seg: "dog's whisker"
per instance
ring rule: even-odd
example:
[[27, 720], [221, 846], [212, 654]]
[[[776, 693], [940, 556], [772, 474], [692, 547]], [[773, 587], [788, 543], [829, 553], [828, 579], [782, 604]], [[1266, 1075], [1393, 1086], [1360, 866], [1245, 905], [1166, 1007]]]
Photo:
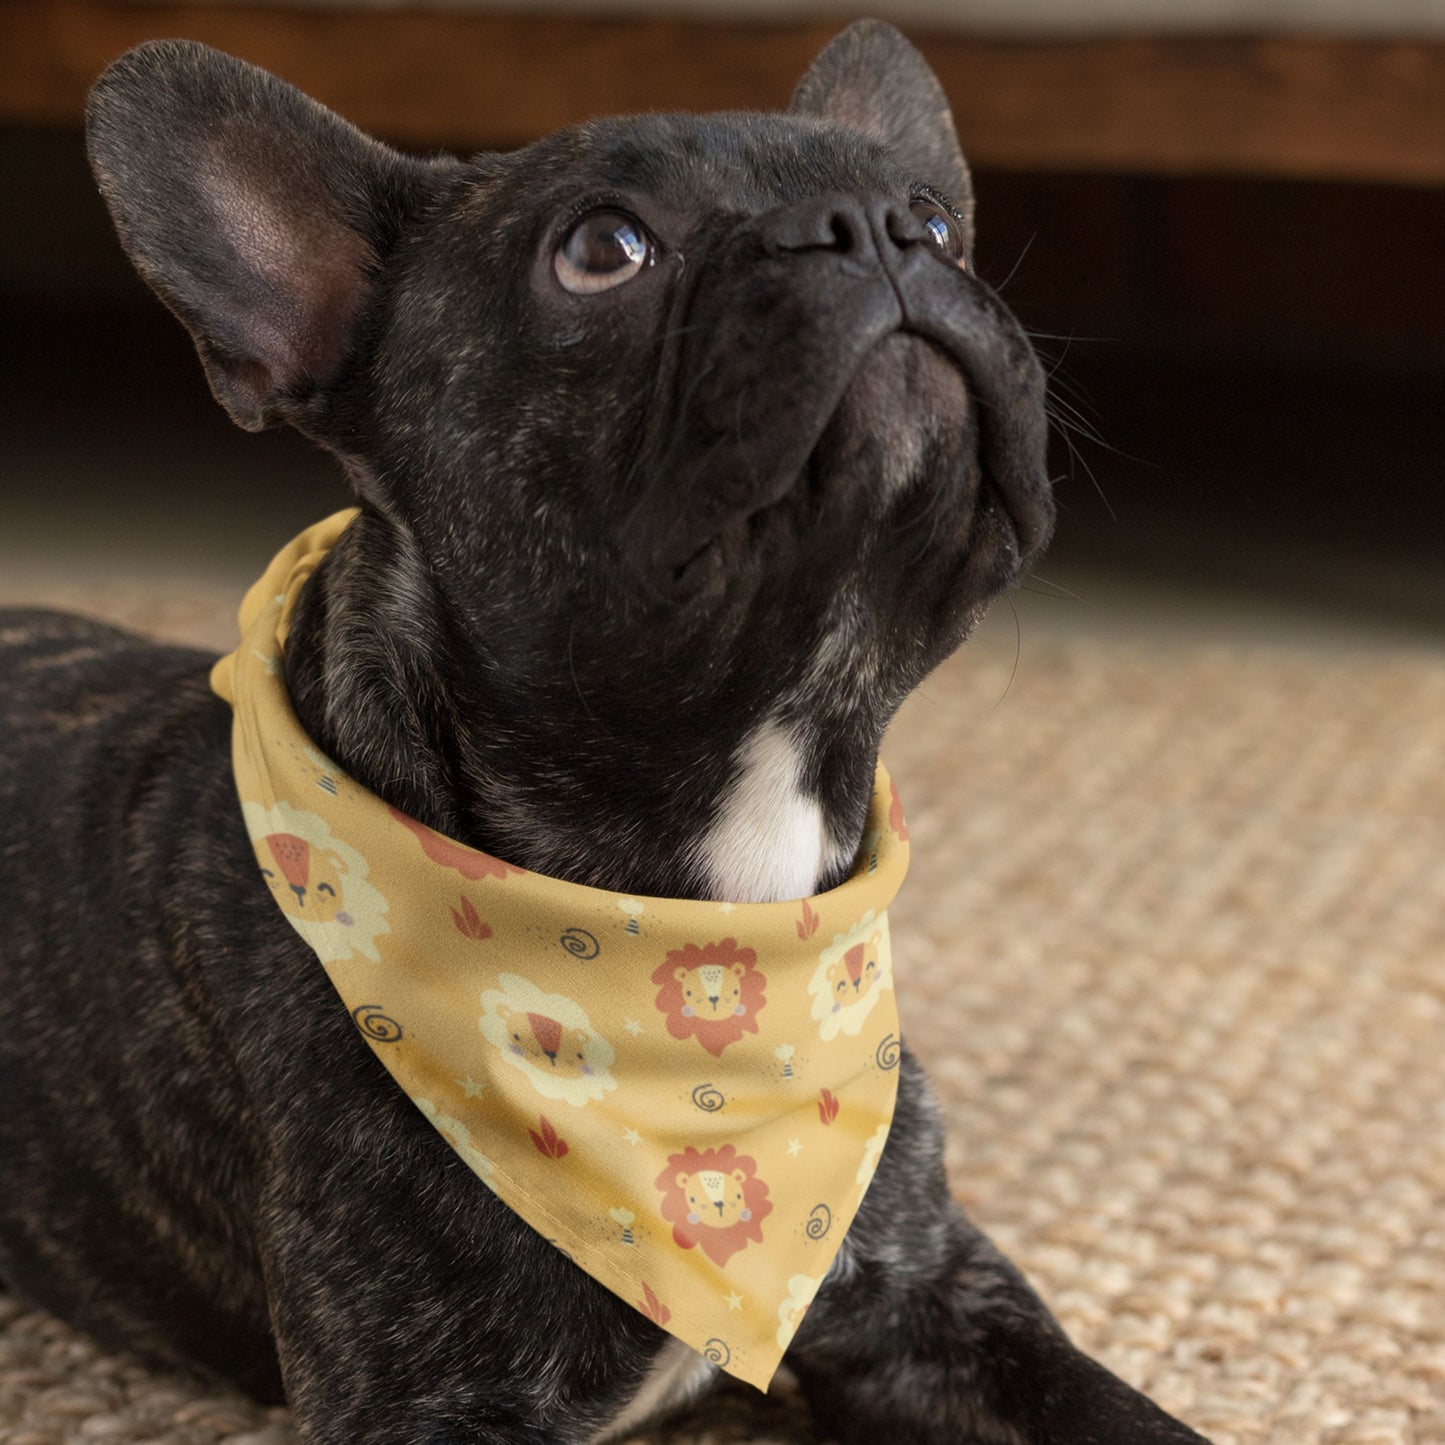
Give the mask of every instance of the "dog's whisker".
[[1022, 265], [1039, 234], [1036, 230], [1026, 242], [1006, 276], [993, 289], [1001, 295], [1006, 289]]
[[[1094, 610], [1099, 610], [1097, 604], [1069, 589], [1042, 576], [1035, 570], [1030, 573], [1030, 581], [1041, 583], [1050, 590], [1037, 594], [1064, 600], [1075, 601]], [[1022, 590], [1034, 591], [1035, 589], [1026, 587]]]
[[1014, 621], [1015, 637], [1015, 652], [1009, 676], [1003, 691], [989, 711], [997, 710], [1008, 696], [1017, 675], [1021, 656], [1021, 624], [1017, 608], [1009, 595], [1005, 594], [1004, 599], [1008, 604]]

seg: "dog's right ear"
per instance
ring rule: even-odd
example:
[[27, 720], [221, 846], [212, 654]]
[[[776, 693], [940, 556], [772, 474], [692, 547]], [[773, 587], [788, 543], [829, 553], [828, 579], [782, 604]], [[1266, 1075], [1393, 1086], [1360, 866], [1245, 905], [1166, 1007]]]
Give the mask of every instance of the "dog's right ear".
[[260, 69], [192, 41], [148, 42], [117, 60], [93, 87], [87, 109], [87, 141], [91, 164], [124, 246], [140, 272], [192, 333], [215, 395], [240, 425], [252, 430], [312, 416], [346, 359], [353, 329], [379, 266], [410, 219], [460, 163], [411, 160], [371, 139], [293, 87]]
[[920, 52], [894, 26], [874, 18], [854, 21], [825, 47], [799, 83], [791, 100], [790, 111], [846, 124], [885, 143], [918, 179], [940, 188], [956, 206], [963, 222], [965, 248], [973, 253], [973, 196], [969, 171], [960, 148], [948, 101], [942, 85]]

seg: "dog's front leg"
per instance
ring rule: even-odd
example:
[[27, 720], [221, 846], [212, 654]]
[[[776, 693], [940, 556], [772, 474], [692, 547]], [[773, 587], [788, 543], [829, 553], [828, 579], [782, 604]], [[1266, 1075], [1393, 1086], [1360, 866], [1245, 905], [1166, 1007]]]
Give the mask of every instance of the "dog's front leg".
[[[340, 1087], [293, 1120], [263, 1195], [258, 1243], [273, 1336], [296, 1428], [305, 1445], [578, 1445], [619, 1412], [644, 1378], [662, 1337], [651, 1321], [588, 1278], [487, 1190], [408, 1101], [385, 1097], [392, 1085], [369, 1058], [347, 1079], [344, 1063], [332, 1068]], [[359, 1094], [365, 1107], [346, 1116], [342, 1100]]]
[[970, 1221], [949, 1195], [942, 1159], [942, 1132], [930, 1090], [919, 1066], [905, 1052], [894, 1130], [847, 1242], [786, 1358], [803, 1385], [818, 1422], [844, 1445], [890, 1438], [921, 1445], [997, 1442], [1003, 1445], [1200, 1445], [1201, 1438], [1074, 1347], [1026, 1281]]

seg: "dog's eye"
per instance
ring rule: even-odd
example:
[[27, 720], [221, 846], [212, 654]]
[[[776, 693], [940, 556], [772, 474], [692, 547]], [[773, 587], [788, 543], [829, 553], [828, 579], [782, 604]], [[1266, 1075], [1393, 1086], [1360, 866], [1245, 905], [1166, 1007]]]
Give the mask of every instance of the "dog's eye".
[[957, 222], [942, 205], [926, 197], [919, 197], [911, 205], [912, 214], [922, 225], [927, 235], [928, 242], [942, 257], [961, 268], [965, 268], [963, 237]]
[[599, 210], [581, 219], [565, 236], [554, 257], [555, 273], [563, 288], [575, 294], [592, 294], [618, 285], [634, 277], [648, 261], [651, 249], [648, 234], [639, 222], [621, 211]]

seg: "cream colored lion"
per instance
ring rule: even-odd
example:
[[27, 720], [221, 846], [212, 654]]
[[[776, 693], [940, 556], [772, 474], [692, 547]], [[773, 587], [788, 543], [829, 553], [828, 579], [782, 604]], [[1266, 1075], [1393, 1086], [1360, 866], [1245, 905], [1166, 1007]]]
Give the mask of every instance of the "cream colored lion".
[[821, 1283], [821, 1278], [799, 1273], [788, 1280], [788, 1294], [778, 1307], [779, 1327], [777, 1333], [777, 1341], [780, 1348], [786, 1350], [790, 1344], [802, 1319], [814, 1298]]
[[377, 936], [389, 932], [387, 900], [367, 878], [369, 865], [353, 846], [335, 838], [326, 819], [281, 801], [269, 810], [254, 802], [243, 802], [243, 814], [261, 872], [287, 919], [323, 962], [339, 962], [358, 954], [378, 963]]
[[500, 975], [501, 990], [488, 990], [480, 996], [484, 1011], [478, 1022], [482, 1035], [548, 1099], [561, 1100], [580, 1107], [617, 1087], [610, 1070], [616, 1054], [612, 1046], [592, 1029], [589, 1018], [579, 1004], [563, 995], [547, 993], [515, 974]]
[[876, 1172], [884, 1145], [890, 1131], [890, 1124], [886, 1122], [880, 1124], [865, 1145], [863, 1157], [855, 1176], [855, 1183], [861, 1192], [866, 1192]]
[[808, 990], [813, 999], [812, 1018], [819, 1023], [822, 1040], [828, 1041], [843, 1033], [856, 1037], [883, 991], [892, 988], [891, 959], [886, 924], [870, 909], [852, 929], [835, 936], [832, 945], [823, 951]]
[[473, 1145], [469, 1128], [456, 1118], [442, 1112], [434, 1102], [428, 1099], [417, 1097], [414, 1101], [420, 1110], [475, 1173], [489, 1186], [493, 1185], [494, 1166], [491, 1160]]

